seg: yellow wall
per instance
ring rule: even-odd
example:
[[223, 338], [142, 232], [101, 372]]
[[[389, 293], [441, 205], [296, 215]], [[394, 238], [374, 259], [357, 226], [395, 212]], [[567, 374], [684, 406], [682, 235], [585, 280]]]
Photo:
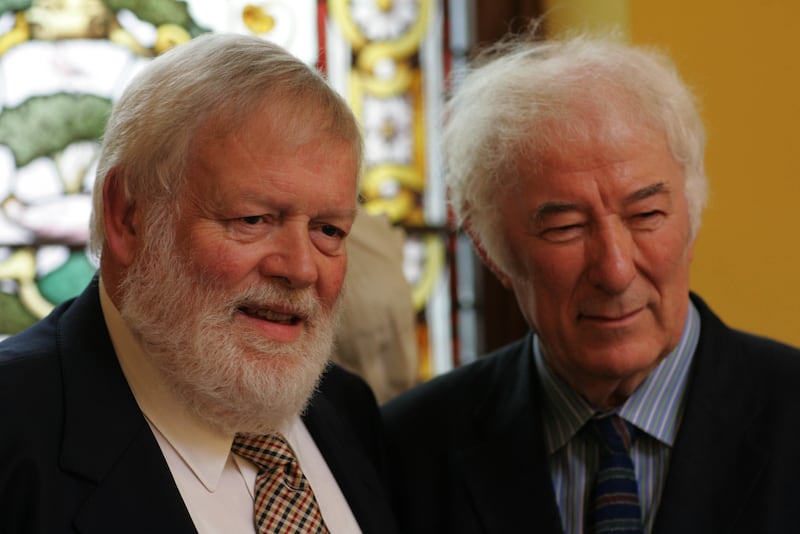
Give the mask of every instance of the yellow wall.
[[712, 193], [695, 251], [691, 285], [728, 324], [800, 345], [800, 140], [800, 3], [795, 0], [628, 0], [621, 9], [619, 0], [611, 1], [612, 9], [599, 16], [595, 12], [605, 0], [569, 0], [561, 13], [577, 12], [572, 20], [557, 19], [558, 30], [571, 26], [602, 27], [616, 22], [634, 43], [656, 46], [669, 54], [701, 101], [708, 134], [706, 166]]
[[574, 29], [589, 30], [614, 28], [626, 34], [630, 23], [630, 0], [545, 0], [542, 5], [546, 15], [546, 22], [549, 33], [556, 35], [566, 30]]

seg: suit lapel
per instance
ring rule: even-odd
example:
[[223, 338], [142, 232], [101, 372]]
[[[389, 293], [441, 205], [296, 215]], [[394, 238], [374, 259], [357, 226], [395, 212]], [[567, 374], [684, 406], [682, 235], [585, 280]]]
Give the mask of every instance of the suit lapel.
[[64, 390], [64, 433], [60, 459], [61, 468], [96, 486], [75, 520], [80, 532], [141, 532], [159, 530], [173, 532], [196, 532], [156, 441], [135, 401], [117, 361], [101, 312], [97, 283], [95, 279], [88, 289], [73, 303], [60, 322], [58, 332], [62, 363]]
[[144, 428], [129, 444], [116, 463], [98, 484], [97, 489], [86, 502], [76, 518], [76, 526], [82, 533], [134, 533], [149, 532], [194, 533], [196, 530], [170, 473], [166, 466], [152, 460], [160, 456], [158, 445], [154, 443], [148, 427]]
[[455, 472], [463, 475], [466, 488], [472, 498], [486, 532], [513, 532], [519, 530], [520, 525], [531, 525], [531, 531], [547, 533], [561, 532], [560, 520], [551, 482], [539, 407], [539, 387], [533, 364], [532, 339], [530, 335], [524, 339], [522, 348], [515, 351], [496, 366], [485, 389], [486, 393], [474, 412], [477, 440], [456, 451], [453, 457]]
[[335, 407], [324, 393], [318, 392], [312, 399], [303, 420], [309, 432], [324, 458], [362, 530], [365, 534], [370, 533], [390, 534], [395, 531], [391, 520], [393, 514], [388, 505], [389, 500], [374, 468], [369, 462], [362, 444], [355, 439], [353, 432], [347, 430], [347, 423], [339, 416]]
[[756, 373], [749, 373], [747, 362], [742, 356], [738, 347], [729, 342], [727, 329], [700, 300], [694, 302], [701, 313], [701, 334], [686, 402], [686, 408], [672, 457], [661, 503], [654, 529], [655, 533], [725, 533], [733, 530], [739, 517], [746, 508], [754, 487], [768, 462], [768, 452], [759, 443], [755, 422], [763, 408], [759, 402], [761, 385], [753, 382]]

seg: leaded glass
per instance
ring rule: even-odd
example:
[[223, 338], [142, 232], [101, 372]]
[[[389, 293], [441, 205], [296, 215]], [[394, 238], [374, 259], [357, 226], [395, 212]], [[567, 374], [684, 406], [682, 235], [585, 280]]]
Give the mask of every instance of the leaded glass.
[[95, 271], [85, 251], [95, 161], [105, 121], [113, 104], [129, 79], [153, 57], [206, 31], [252, 33], [280, 43], [308, 63], [325, 70], [334, 85], [347, 98], [365, 128], [366, 166], [362, 192], [366, 211], [384, 213], [408, 230], [405, 270], [414, 288], [425, 374], [435, 374], [452, 366], [450, 271], [452, 238], [447, 230], [447, 215], [436, 150], [438, 130], [436, 121], [443, 94], [447, 48], [444, 41], [445, 7], [441, 0], [271, 0], [267, 1], [219, 0], [0, 0], [0, 335], [14, 334], [43, 316], [54, 306], [81, 291]]

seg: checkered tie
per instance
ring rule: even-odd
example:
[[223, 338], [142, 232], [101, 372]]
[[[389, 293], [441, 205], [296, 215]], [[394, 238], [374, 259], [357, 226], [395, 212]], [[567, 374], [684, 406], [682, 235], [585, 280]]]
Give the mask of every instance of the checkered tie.
[[615, 414], [597, 416], [590, 420], [590, 425], [600, 444], [600, 462], [588, 515], [588, 530], [595, 534], [641, 534], [643, 530], [641, 512], [638, 493], [638, 486], [629, 450], [635, 438], [635, 428]]
[[296, 533], [327, 534], [328, 530], [325, 525], [319, 508], [310, 485], [301, 470], [291, 447], [282, 435], [236, 434], [231, 451], [257, 464], [259, 471], [255, 483], [254, 524], [259, 534], [281, 534]]

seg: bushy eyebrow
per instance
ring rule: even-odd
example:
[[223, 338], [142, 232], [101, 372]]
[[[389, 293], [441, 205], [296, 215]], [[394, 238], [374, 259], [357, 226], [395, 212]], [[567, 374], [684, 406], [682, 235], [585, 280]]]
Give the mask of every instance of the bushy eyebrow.
[[660, 194], [668, 192], [668, 186], [663, 182], [658, 182], [642, 188], [628, 195], [625, 200], [625, 204], [628, 205], [647, 198]]
[[579, 208], [578, 204], [556, 201], [551, 201], [541, 204], [543, 205], [538, 206], [533, 215], [533, 219], [538, 223], [542, 223], [548, 216], [578, 210]]
[[[542, 223], [547, 217], [561, 213], [576, 211], [580, 209], [579, 205], [575, 203], [556, 201], [550, 201], [539, 205], [533, 214], [532, 219], [537, 223]], [[658, 182], [644, 187], [628, 195], [624, 200], [624, 205], [629, 205], [641, 200], [652, 197], [659, 194], [667, 193], [669, 189], [666, 183], [662, 182]]]
[[[291, 204], [285, 201], [278, 200], [274, 198], [265, 196], [262, 192], [252, 191], [242, 191], [241, 196], [242, 200], [262, 206], [264, 210], [268, 211], [272, 210], [278, 213], [283, 214], [290, 210]], [[357, 215], [359, 210], [358, 207], [341, 207], [333, 205], [328, 207], [323, 211], [317, 214], [313, 219], [354, 219]]]

